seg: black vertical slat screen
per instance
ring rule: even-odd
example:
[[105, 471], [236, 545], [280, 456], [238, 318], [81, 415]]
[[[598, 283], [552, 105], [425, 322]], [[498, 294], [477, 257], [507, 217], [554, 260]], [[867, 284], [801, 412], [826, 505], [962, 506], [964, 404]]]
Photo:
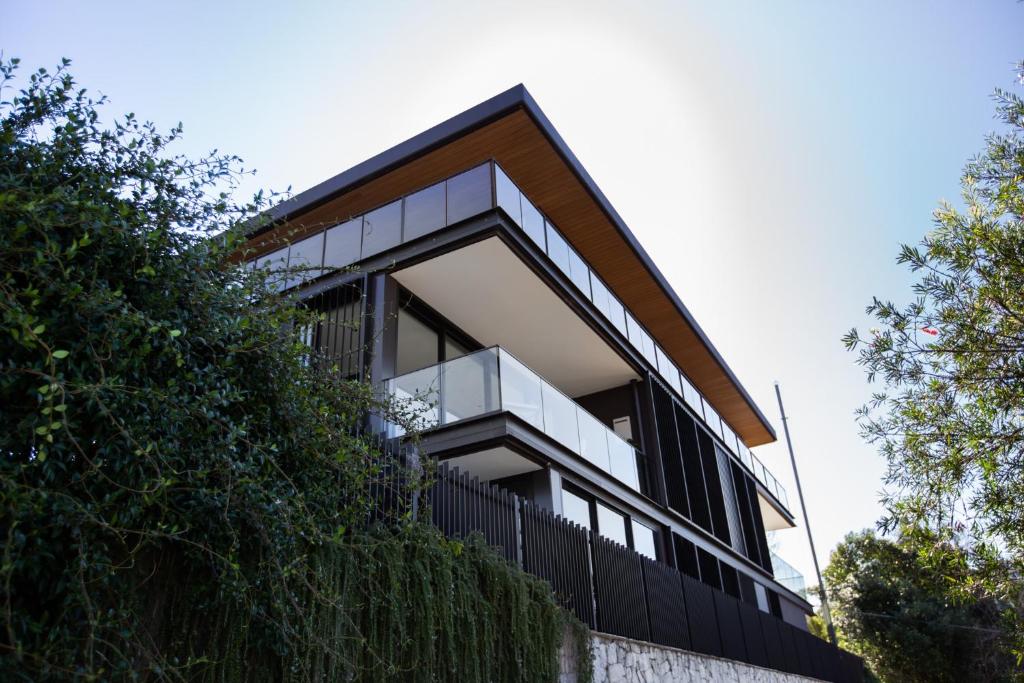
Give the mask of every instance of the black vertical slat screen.
[[[686, 575], [682, 567], [678, 569], [648, 558], [486, 482], [442, 463], [432, 484], [423, 494], [421, 507], [415, 507], [416, 491], [402, 467], [389, 461], [368, 488], [370, 502], [369, 523], [392, 522], [419, 508], [426, 511], [434, 525], [451, 538], [462, 538], [477, 532], [509, 561], [549, 582], [560, 604], [593, 629], [617, 635], [677, 647], [831, 681], [863, 681], [862, 660], [743, 601]], [[674, 533], [672, 538], [677, 564], [703, 564], [705, 574], [726, 577], [727, 586], [746, 597], [753, 595], [753, 579]], [[379, 448], [397, 461], [404, 453], [391, 442], [380, 441]]]
[[361, 283], [352, 283], [332, 289], [305, 302], [309, 306], [321, 313], [322, 319], [317, 325], [312, 341], [319, 357], [328, 367], [337, 367], [340, 377], [348, 379], [359, 376], [362, 365], [363, 350], [361, 340], [362, 323], [365, 317], [365, 303]]
[[708, 497], [704, 475], [697, 443], [697, 426], [685, 409], [676, 404], [675, 409], [678, 434], [682, 460], [686, 478], [692, 520], [699, 526], [710, 533], [712, 529], [711, 514], [708, 502]]
[[764, 612], [759, 612], [763, 637], [768, 658], [768, 666], [775, 669], [781, 670], [785, 670], [785, 658], [778, 626], [779, 620]]
[[667, 392], [666, 392], [654, 382], [650, 382], [654, 409], [657, 435], [665, 481], [667, 502], [669, 506], [687, 518], [691, 518], [689, 487], [683, 467], [673, 401]]
[[629, 549], [591, 531], [591, 546], [593, 557], [598, 629], [604, 632], [640, 640], [651, 640], [647, 619], [645, 593], [640, 555]]
[[723, 449], [716, 446], [715, 450], [723, 497], [725, 511], [729, 530], [731, 547], [738, 553], [746, 556], [745, 540], [733, 480], [732, 467], [732, 457]]
[[593, 608], [593, 591], [588, 550], [588, 532], [578, 525], [553, 515], [548, 510], [520, 501], [523, 550], [523, 569], [548, 581], [559, 600], [578, 618], [591, 627], [595, 627]]
[[684, 574], [698, 580], [700, 579], [700, 572], [696, 549], [695, 545], [690, 541], [679, 535], [673, 532], [672, 535], [676, 558], [677, 569]]
[[704, 475], [714, 535], [727, 545], [731, 545], [731, 540], [726, 513], [721, 479], [719, 473], [718, 463], [715, 444], [710, 434], [698, 425], [697, 432], [697, 438]]
[[760, 617], [761, 612], [757, 609], [744, 603], [740, 603], [738, 607], [740, 615], [740, 619], [745, 641], [747, 645], [747, 661], [758, 666], [768, 667], [768, 657], [765, 646], [763, 633], [761, 628]]
[[739, 601], [726, 594], [719, 591], [713, 591], [714, 601], [716, 614], [722, 646], [722, 656], [739, 661], [747, 661], [747, 654], [744, 635], [740, 620], [739, 609]]
[[[644, 576], [644, 583], [648, 598], [647, 603], [651, 640], [657, 643], [683, 649], [690, 648], [690, 638], [685, 599], [679, 573], [674, 569], [649, 558], [642, 558], [642, 565]], [[650, 596], [658, 596], [653, 601]]]
[[690, 633], [692, 649], [696, 651], [717, 656], [721, 656], [722, 649], [714, 603], [713, 591], [711, 587], [685, 576], [681, 576], [687, 608], [687, 616], [690, 627]]
[[760, 545], [757, 538], [757, 531], [751, 506], [757, 504], [756, 496], [752, 501], [749, 494], [751, 477], [735, 463], [731, 463], [733, 478], [734, 490], [742, 528], [744, 536], [746, 555], [750, 560], [759, 565], [761, 564]]
[[748, 489], [748, 493], [751, 503], [750, 507], [751, 509], [756, 540], [758, 546], [760, 558], [760, 566], [770, 573], [773, 573], [770, 558], [770, 551], [767, 544], [767, 540], [756, 489], [756, 485], [753, 478], [748, 477], [746, 481]]

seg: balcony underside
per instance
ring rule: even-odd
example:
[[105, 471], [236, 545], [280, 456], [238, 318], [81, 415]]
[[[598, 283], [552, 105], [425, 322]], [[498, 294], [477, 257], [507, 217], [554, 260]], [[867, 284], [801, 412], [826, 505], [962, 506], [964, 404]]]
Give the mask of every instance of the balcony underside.
[[623, 385], [640, 376], [575, 311], [497, 236], [443, 254], [392, 273], [399, 283], [485, 346], [501, 345], [566, 394], [575, 397]]

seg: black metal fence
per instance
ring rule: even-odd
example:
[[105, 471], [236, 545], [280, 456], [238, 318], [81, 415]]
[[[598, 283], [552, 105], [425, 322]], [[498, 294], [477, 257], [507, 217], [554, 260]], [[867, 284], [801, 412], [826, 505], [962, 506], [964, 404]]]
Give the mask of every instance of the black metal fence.
[[396, 503], [406, 510], [422, 510], [445, 535], [456, 538], [478, 532], [507, 559], [549, 582], [562, 604], [578, 618], [597, 631], [736, 660], [759, 666], [841, 683], [863, 682], [862, 660], [747, 603], [562, 518], [507, 491], [441, 464], [431, 485], [414, 501], [391, 490], [381, 500]]

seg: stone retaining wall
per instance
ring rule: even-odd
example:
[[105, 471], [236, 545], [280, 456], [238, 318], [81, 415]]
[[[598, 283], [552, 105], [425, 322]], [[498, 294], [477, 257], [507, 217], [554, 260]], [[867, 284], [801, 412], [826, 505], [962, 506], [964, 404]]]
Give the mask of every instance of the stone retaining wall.
[[[592, 637], [592, 647], [595, 683], [807, 683], [815, 679], [759, 667], [744, 663], [610, 635], [594, 633]], [[577, 683], [577, 663], [575, 649], [568, 637], [562, 650], [560, 683]]]

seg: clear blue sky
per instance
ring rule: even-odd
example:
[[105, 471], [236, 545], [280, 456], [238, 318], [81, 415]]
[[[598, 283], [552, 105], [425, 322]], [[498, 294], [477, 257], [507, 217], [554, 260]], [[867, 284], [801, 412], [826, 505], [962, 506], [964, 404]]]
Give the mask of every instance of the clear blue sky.
[[[909, 298], [909, 278], [894, 260], [900, 242], [916, 242], [930, 227], [930, 213], [940, 198], [957, 199], [960, 168], [994, 126], [990, 96], [993, 87], [1013, 85], [1013, 65], [1024, 56], [1024, 5], [1008, 0], [981, 2], [750, 2], [540, 3], [41, 2], [0, 4], [0, 47], [34, 69], [70, 56], [80, 83], [111, 97], [110, 113], [132, 111], [165, 126], [185, 122], [184, 153], [199, 154], [215, 147], [241, 156], [260, 173], [247, 188], [304, 189], [518, 82], [526, 85], [701, 323], [781, 434], [771, 382], [782, 382], [819, 552], [827, 552], [847, 531], [872, 525], [877, 518], [882, 463], [857, 435], [852, 412], [871, 392], [839, 338], [851, 325], [865, 326], [863, 307], [873, 296]], [[780, 533], [781, 553], [808, 576], [813, 574], [802, 529]], [[757, 449], [795, 497], [783, 443]]]

